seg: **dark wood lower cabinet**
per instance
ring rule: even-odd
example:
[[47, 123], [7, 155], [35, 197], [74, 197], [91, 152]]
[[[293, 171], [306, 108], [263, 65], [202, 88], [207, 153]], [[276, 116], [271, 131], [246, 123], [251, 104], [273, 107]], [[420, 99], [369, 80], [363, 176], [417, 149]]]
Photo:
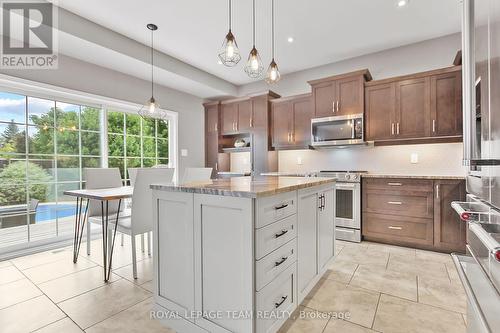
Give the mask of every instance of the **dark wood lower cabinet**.
[[451, 201], [465, 201], [466, 193], [465, 182], [458, 180], [438, 180], [434, 182], [435, 186], [434, 217], [434, 246], [439, 249], [445, 251], [452, 251], [465, 252], [466, 234], [466, 225], [451, 207]]
[[362, 233], [365, 240], [446, 252], [465, 252], [465, 225], [451, 207], [451, 201], [465, 201], [465, 181], [458, 179], [443, 179], [431, 180], [425, 179], [365, 178], [362, 182]]

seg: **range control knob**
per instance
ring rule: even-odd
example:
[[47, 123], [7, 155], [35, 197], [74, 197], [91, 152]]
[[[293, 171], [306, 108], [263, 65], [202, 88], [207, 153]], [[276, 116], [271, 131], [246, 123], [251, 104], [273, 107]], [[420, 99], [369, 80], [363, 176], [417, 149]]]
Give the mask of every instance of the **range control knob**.
[[357, 180], [358, 179], [358, 175], [352, 174], [354, 175], [351, 175], [350, 179], [353, 180]]

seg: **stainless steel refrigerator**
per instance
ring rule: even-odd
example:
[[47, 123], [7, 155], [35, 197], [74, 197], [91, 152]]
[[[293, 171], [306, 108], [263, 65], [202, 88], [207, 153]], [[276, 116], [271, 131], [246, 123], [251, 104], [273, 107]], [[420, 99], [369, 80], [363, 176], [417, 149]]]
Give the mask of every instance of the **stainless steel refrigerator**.
[[467, 333], [500, 332], [500, 156], [500, 0], [463, 0], [462, 48], [463, 62], [463, 96], [464, 142], [463, 163], [467, 170], [467, 202], [451, 204], [467, 225], [467, 255], [452, 254], [453, 259], [467, 295]]

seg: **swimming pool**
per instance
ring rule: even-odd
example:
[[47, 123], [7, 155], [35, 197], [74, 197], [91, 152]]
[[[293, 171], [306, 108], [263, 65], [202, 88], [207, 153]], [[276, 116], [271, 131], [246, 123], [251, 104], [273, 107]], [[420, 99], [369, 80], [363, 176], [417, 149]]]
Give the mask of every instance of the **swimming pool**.
[[75, 204], [39, 204], [36, 211], [36, 216], [35, 223], [41, 223], [50, 221], [54, 221], [57, 218], [62, 218], [67, 217], [74, 216], [75, 212]]

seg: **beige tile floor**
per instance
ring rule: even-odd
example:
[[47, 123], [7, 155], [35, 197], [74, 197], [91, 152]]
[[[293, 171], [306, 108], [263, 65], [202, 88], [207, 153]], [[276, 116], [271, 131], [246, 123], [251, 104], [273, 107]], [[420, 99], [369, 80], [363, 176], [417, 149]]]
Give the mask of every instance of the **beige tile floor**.
[[[450, 257], [439, 253], [365, 242], [356, 244], [339, 241], [336, 246], [337, 258], [321, 281], [308, 296], [292, 318], [284, 326], [280, 332], [343, 332], [423, 332], [456, 333], [465, 332], [465, 295]], [[131, 252], [128, 237], [124, 245], [115, 247], [113, 273], [109, 283], [103, 283], [101, 242], [97, 240], [92, 243], [92, 253], [87, 257], [83, 243], [78, 264], [72, 264], [72, 247], [36, 254], [7, 261], [0, 262], [0, 333], [17, 332], [174, 332], [149, 319], [149, 312], [152, 306], [152, 258], [138, 249], [138, 280], [132, 279]]]

